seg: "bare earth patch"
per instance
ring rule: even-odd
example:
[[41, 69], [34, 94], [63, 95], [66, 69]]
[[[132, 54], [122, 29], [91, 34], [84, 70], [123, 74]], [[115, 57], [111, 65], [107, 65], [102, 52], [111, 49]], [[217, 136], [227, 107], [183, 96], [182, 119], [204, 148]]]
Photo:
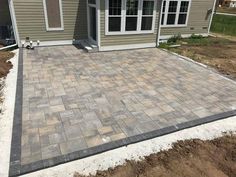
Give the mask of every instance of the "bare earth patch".
[[[144, 158], [144, 160], [138, 162], [132, 161], [127, 161], [125, 165], [119, 166], [113, 169], [109, 169], [106, 171], [98, 171], [96, 175], [91, 175], [88, 177], [152, 177], [156, 176], [165, 177], [205, 177], [211, 177], [215, 176], [220, 177], [236, 177], [236, 136], [232, 135], [226, 135], [223, 137], [212, 140], [203, 141], [198, 139], [192, 140], [180, 141], [174, 144], [172, 149], [153, 154]], [[74, 173], [74, 177], [85, 177], [78, 173]]]
[[215, 68], [222, 73], [228, 75], [232, 75], [235, 79], [236, 77], [236, 50], [235, 48], [236, 46], [229, 46], [228, 44], [227, 49], [217, 46], [214, 47], [214, 51], [212, 51], [212, 46], [200, 47], [195, 46], [183, 47], [182, 48], [183, 51], [181, 53], [184, 55], [189, 56], [193, 55], [193, 58], [197, 61], [213, 67]]
[[220, 7], [222, 8], [218, 7], [216, 11], [222, 13], [236, 14], [236, 9], [234, 8]]
[[14, 53], [7, 51], [0, 51], [0, 103], [4, 102], [3, 101], [3, 99], [2, 90], [4, 85], [4, 81], [3, 78], [6, 77], [10, 70], [13, 66], [11, 62], [9, 61], [8, 60], [14, 56]]
[[181, 47], [176, 48], [172, 48], [168, 49], [170, 50], [184, 56], [194, 59], [194, 60], [210, 66], [214, 68], [223, 74], [228, 76], [234, 79], [236, 79], [236, 41], [231, 41], [227, 39], [213, 38], [208, 38], [206, 44], [205, 41], [202, 43], [195, 43], [191, 41], [190, 43], [185, 43], [181, 45]]
[[13, 66], [11, 62], [9, 61], [7, 61], [15, 55], [11, 52], [5, 51], [0, 51], [0, 78], [7, 76], [7, 75], [9, 72], [9, 71]]

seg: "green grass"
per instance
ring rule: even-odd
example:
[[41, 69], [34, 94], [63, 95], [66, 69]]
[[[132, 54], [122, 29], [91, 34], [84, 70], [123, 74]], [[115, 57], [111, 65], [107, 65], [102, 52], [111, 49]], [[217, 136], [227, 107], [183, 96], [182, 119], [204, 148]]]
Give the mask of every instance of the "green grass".
[[[236, 44], [236, 42], [227, 39], [221, 38], [209, 37], [205, 37], [198, 35], [192, 35], [191, 37], [187, 38], [182, 38], [174, 36], [169, 40], [165, 43], [161, 43], [159, 47], [179, 54], [182, 55], [189, 57], [199, 62], [199, 58], [200, 54], [203, 54], [205, 58], [206, 57], [215, 58], [219, 57], [225, 54], [218, 49], [222, 47], [222, 51], [226, 46], [226, 48]], [[179, 47], [174, 45], [179, 44]]]
[[225, 39], [221, 38], [207, 37], [201, 37], [197, 38], [191, 37], [190, 38], [182, 39], [182, 42], [186, 42], [188, 44], [186, 45], [193, 46], [204, 46], [219, 45], [227, 45], [233, 43], [232, 41]]
[[236, 36], [236, 16], [231, 16], [221, 15], [215, 14], [217, 15], [214, 15], [211, 28], [211, 31], [216, 33], [220, 33], [222, 34]]
[[[173, 48], [172, 49], [171, 45], [180, 44], [182, 46], [206, 46], [223, 45], [228, 45], [234, 42], [227, 39], [219, 38], [209, 37], [205, 37], [198, 35], [194, 35], [194, 33], [191, 37], [187, 38], [182, 38], [179, 36], [174, 36], [167, 41], [167, 43], [161, 43], [159, 47], [161, 48], [170, 49], [168, 50], [173, 50]], [[180, 47], [174, 47], [175, 48], [174, 50]]]
[[199, 38], [195, 37], [197, 38], [193, 37], [187, 38], [186, 39], [182, 39], [182, 42], [186, 42], [188, 45], [195, 46], [199, 46], [210, 45], [210, 44], [212, 41], [205, 37], [200, 37], [199, 35]]

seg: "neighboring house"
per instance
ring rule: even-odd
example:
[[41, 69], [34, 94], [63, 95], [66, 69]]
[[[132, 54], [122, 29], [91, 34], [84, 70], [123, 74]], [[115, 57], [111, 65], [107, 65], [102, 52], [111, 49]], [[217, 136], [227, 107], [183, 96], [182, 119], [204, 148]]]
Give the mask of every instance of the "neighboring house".
[[219, 0], [219, 5], [225, 7], [227, 7], [236, 8], [236, 0]]
[[232, 8], [236, 8], [236, 0], [231, 0], [230, 5], [228, 5]]
[[213, 9], [215, 4], [215, 0], [8, 0], [10, 4], [11, 13], [17, 40], [19, 46], [25, 46], [27, 41], [33, 41], [33, 44], [41, 46], [50, 45], [62, 45], [76, 43], [89, 43], [93, 47], [97, 47], [99, 51], [126, 49], [137, 48], [154, 47], [158, 45], [160, 40], [168, 39], [171, 36], [180, 34], [185, 37], [195, 34], [208, 35]]

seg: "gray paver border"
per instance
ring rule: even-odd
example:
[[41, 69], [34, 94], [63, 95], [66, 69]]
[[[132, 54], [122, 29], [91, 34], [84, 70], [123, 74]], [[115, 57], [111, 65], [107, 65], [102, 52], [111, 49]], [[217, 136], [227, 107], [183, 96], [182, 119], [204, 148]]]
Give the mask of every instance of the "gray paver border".
[[165, 135], [196, 126], [231, 117], [236, 115], [236, 110], [229, 111], [199, 119], [193, 120], [188, 122], [182, 123], [172, 126], [167, 127], [149, 132], [108, 143], [97, 146], [83, 150], [77, 151], [64, 155], [44, 160], [42, 160], [32, 163], [24, 165], [21, 165], [21, 143], [22, 121], [22, 106], [23, 84], [23, 49], [20, 49], [19, 54], [19, 64], [18, 71], [17, 86], [15, 106], [13, 127], [11, 149], [10, 165], [9, 172], [9, 176], [17, 176], [28, 173], [47, 168], [51, 167], [68, 162], [84, 158], [89, 156], [94, 155], [110, 150], [131, 144], [150, 139]]
[[21, 48], [20, 47], [19, 51], [17, 80], [16, 90], [15, 103], [15, 107], [13, 120], [12, 135], [11, 146], [10, 161], [9, 176], [17, 175], [20, 174], [21, 168], [21, 160], [20, 162], [21, 156], [21, 142], [22, 122], [22, 108], [23, 90], [23, 49]]

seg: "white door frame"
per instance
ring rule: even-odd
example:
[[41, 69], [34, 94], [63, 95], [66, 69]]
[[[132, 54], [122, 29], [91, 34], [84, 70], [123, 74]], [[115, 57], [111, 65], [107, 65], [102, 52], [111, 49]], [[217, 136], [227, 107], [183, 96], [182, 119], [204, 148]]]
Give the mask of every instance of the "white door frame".
[[[87, 21], [88, 25], [87, 23], [88, 29], [88, 37], [89, 41], [93, 44], [98, 45], [98, 39], [99, 41], [98, 34], [99, 33], [98, 29], [99, 31], [98, 26], [98, 20], [99, 22], [98, 17], [99, 17], [98, 12], [99, 14], [98, 7], [98, 2], [96, 1], [95, 0], [96, 4], [90, 4], [89, 5], [88, 0], [87, 1]], [[97, 33], [96, 36], [96, 42], [90, 35], [90, 29], [91, 31], [90, 24], [90, 8], [95, 8], [96, 10], [96, 30], [97, 28], [96, 33]]]

